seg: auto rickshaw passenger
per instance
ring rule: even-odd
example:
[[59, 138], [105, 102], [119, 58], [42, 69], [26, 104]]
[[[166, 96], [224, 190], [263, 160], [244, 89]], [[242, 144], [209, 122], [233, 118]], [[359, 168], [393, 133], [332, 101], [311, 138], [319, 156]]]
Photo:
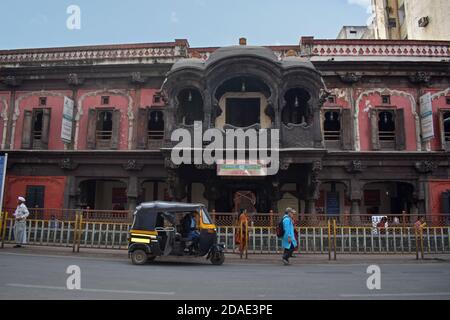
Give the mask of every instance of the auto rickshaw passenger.
[[196, 220], [195, 213], [188, 213], [183, 219], [183, 232], [186, 238], [195, 242], [198, 240], [200, 235], [197, 228], [197, 224]]

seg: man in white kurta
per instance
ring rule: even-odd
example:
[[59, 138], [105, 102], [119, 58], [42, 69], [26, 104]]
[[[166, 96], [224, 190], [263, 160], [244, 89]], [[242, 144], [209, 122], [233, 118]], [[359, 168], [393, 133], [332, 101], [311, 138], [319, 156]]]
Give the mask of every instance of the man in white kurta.
[[14, 236], [16, 243], [16, 244], [15, 248], [19, 248], [23, 246], [22, 245], [26, 243], [26, 219], [29, 215], [29, 212], [25, 204], [26, 200], [22, 197], [18, 197], [18, 205], [14, 214], [15, 219], [14, 230]]

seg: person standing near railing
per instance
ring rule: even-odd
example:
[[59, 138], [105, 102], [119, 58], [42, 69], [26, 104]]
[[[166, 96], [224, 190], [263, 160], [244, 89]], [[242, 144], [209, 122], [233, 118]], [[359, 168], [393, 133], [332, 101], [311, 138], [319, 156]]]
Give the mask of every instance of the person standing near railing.
[[377, 225], [377, 227], [379, 231], [380, 234], [384, 234], [386, 233], [386, 229], [388, 226], [388, 224], [387, 217], [382, 217], [380, 221]]
[[423, 216], [420, 216], [416, 222], [415, 222], [414, 226], [417, 231], [419, 231], [423, 229], [427, 225]]
[[247, 248], [247, 246], [249, 235], [248, 233], [249, 221], [250, 220], [247, 214], [247, 210], [245, 209], [241, 209], [239, 214], [238, 217], [238, 228], [236, 228], [235, 240], [235, 244], [238, 245], [238, 246], [241, 258], [242, 257], [245, 249]]
[[282, 219], [283, 231], [282, 247], [285, 249], [283, 255], [282, 260], [285, 265], [289, 265], [289, 260], [294, 250], [297, 246], [297, 242], [294, 231], [294, 216], [296, 212], [293, 208], [287, 208], [284, 215]]
[[22, 196], [18, 197], [18, 205], [15, 211], [14, 215], [15, 219], [14, 230], [14, 235], [16, 243], [17, 244], [13, 247], [16, 248], [21, 248], [23, 244], [27, 243], [26, 242], [26, 219], [29, 215], [30, 214], [25, 204], [26, 200]]

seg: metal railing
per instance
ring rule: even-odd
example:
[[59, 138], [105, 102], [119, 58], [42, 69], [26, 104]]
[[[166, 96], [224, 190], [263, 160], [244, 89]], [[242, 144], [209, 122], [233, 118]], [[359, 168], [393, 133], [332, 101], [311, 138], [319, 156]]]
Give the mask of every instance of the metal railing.
[[[419, 230], [413, 227], [390, 227], [384, 228], [344, 226], [339, 226], [335, 220], [328, 220], [326, 226], [303, 227], [296, 227], [298, 234], [298, 247], [297, 252], [308, 254], [328, 254], [330, 259], [334, 253], [334, 260], [338, 254], [415, 254], [423, 258], [425, 254], [433, 254], [450, 253], [450, 226], [426, 227]], [[33, 245], [72, 247], [74, 252], [78, 252], [82, 248], [121, 249], [127, 248], [130, 223], [95, 221], [86, 221], [82, 214], [77, 214], [74, 220], [68, 221], [27, 219], [27, 243]], [[273, 254], [282, 252], [281, 239], [277, 237], [275, 228], [248, 226], [248, 236], [246, 251], [251, 254]], [[225, 245], [226, 252], [239, 253], [239, 247], [236, 243], [237, 226], [225, 226], [217, 228], [218, 242]], [[14, 243], [13, 228], [15, 220], [4, 215], [0, 215], [0, 238], [2, 243]]]
[[[66, 221], [75, 220], [76, 214], [82, 214], [84, 220], [92, 220], [106, 222], [117, 222], [130, 223], [132, 219], [132, 211], [124, 210], [102, 210], [80, 209], [60, 209], [44, 208], [46, 209], [38, 208], [28, 208], [30, 214], [29, 219], [40, 220], [44, 219], [49, 220], [54, 219]], [[16, 210], [12, 208], [3, 208], [7, 212], [13, 212]]]
[[[342, 226], [363, 226], [372, 227], [373, 222], [372, 219], [374, 215], [368, 214], [361, 214], [357, 215], [345, 214], [334, 215], [322, 214], [308, 214], [300, 213], [294, 218], [296, 227], [318, 227], [327, 225], [328, 219], [336, 220], [337, 225]], [[283, 215], [284, 214], [269, 212], [271, 213], [265, 213], [249, 214], [250, 222], [252, 226], [259, 227], [276, 227]], [[389, 227], [403, 227], [412, 226], [417, 220], [419, 214], [378, 214], [375, 216], [386, 216]], [[238, 213], [228, 213], [212, 212], [210, 214], [215, 224], [219, 226], [230, 226], [237, 225]], [[450, 214], [430, 214], [424, 216], [428, 225], [437, 227], [450, 225]]]
[[[125, 210], [102, 210], [80, 209], [53, 209], [29, 208], [30, 214], [29, 219], [55, 219], [67, 221], [75, 219], [76, 214], [82, 214], [84, 220], [110, 222], [131, 223], [133, 211]], [[348, 213], [335, 215], [321, 214], [308, 214], [300, 213], [294, 218], [296, 227], [322, 227], [327, 225], [328, 219], [336, 220], [337, 226], [362, 226], [371, 227], [373, 223], [371, 214], [365, 214], [353, 215]], [[282, 213], [268, 212], [270, 213], [261, 213], [249, 214], [250, 226], [259, 227], [276, 227], [283, 215]], [[417, 220], [419, 214], [386, 214], [380, 213], [375, 216], [387, 216], [389, 227], [412, 227]], [[210, 213], [213, 222], [218, 226], [234, 226], [238, 224], [238, 213], [232, 213], [216, 212], [214, 211]], [[423, 215], [429, 227], [437, 227], [450, 225], [450, 214], [436, 214]], [[16, 208], [3, 208], [7, 212], [14, 212]]]

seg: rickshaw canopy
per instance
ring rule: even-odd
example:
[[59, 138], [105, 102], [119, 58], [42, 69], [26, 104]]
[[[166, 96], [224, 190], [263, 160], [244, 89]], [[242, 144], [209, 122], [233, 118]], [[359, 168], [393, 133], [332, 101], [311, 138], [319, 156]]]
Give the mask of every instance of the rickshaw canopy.
[[154, 201], [156, 202], [146, 202], [139, 205], [134, 213], [134, 220], [132, 229], [147, 230], [154, 230], [156, 225], [158, 224], [157, 217], [159, 213], [168, 220], [172, 222], [174, 221], [174, 214], [182, 212], [192, 212], [196, 211], [200, 213], [200, 211], [207, 212], [206, 207], [202, 204], [195, 204], [176, 202]]
[[198, 211], [205, 208], [204, 204], [196, 204], [177, 202], [156, 201], [154, 202], [146, 202], [139, 205], [136, 209], [135, 214], [143, 212], [142, 213], [146, 214], [162, 212], [181, 212], [194, 211]]

